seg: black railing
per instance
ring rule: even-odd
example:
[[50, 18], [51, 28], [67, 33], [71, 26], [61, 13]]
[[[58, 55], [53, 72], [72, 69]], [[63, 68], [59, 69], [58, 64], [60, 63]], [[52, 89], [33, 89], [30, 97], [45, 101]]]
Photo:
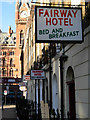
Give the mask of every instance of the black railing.
[[[20, 120], [41, 120], [41, 110], [39, 107], [39, 110], [37, 109], [37, 112], [36, 113], [35, 103], [32, 101], [25, 100], [24, 98], [22, 99], [17, 99], [16, 104], [17, 115], [19, 119]], [[38, 105], [37, 103], [37, 107], [38, 108]]]
[[83, 22], [84, 29], [88, 27], [90, 24], [90, 2], [88, 2], [86, 7], [85, 10], [85, 16]]

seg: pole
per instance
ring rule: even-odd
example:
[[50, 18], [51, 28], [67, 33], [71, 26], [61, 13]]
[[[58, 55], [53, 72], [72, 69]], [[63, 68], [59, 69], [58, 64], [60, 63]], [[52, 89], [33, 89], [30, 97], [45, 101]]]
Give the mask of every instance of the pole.
[[64, 118], [64, 105], [63, 92], [63, 60], [61, 55], [60, 60], [60, 73], [61, 85], [61, 120], [65, 119]]
[[35, 81], [35, 116], [36, 114], [36, 79]]
[[[36, 93], [37, 95], [36, 90], [36, 85], [37, 83], [35, 79], [35, 116], [36, 114], [36, 96], [37, 98]], [[35, 44], [35, 64], [36, 62], [36, 42]], [[35, 66], [36, 68], [36, 63]]]
[[40, 120], [40, 80], [38, 80], [38, 116]]
[[51, 42], [50, 44], [50, 55], [49, 53], [50, 57], [49, 55], [50, 59], [49, 72], [49, 80], [50, 82], [49, 81], [50, 87], [50, 112], [52, 108], [52, 78], [51, 73], [52, 69], [51, 64]]
[[43, 79], [42, 81], [42, 87], [43, 85], [42, 90], [42, 99], [45, 103], [45, 84]]
[[63, 80], [64, 82], [63, 77], [63, 62], [67, 61], [68, 56], [64, 54], [65, 52], [64, 46], [65, 47], [62, 43], [63, 50], [62, 48], [63, 52], [62, 55], [60, 57], [60, 73], [61, 87], [61, 120], [64, 120], [64, 85]]
[[6, 104], [6, 94], [5, 96], [5, 106]]

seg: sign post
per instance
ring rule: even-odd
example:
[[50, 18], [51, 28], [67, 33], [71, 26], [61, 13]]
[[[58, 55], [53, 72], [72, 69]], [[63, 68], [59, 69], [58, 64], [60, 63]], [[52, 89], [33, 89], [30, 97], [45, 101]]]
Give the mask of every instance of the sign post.
[[5, 100], [5, 104], [6, 106], [6, 102], [7, 90], [4, 90]]

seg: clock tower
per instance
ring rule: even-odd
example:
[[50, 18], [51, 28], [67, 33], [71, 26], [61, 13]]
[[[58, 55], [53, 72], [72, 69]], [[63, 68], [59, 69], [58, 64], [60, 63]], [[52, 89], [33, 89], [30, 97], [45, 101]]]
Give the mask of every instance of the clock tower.
[[30, 10], [29, 1], [27, 0], [27, 3], [26, 0], [16, 0], [15, 11], [15, 17], [16, 31], [16, 48], [17, 46], [16, 53], [17, 58], [16, 61], [17, 61], [18, 75], [17, 75], [20, 79], [21, 77], [21, 64], [20, 57], [22, 49], [23, 43], [24, 45], [24, 33], [26, 25], [27, 19], [30, 14]]

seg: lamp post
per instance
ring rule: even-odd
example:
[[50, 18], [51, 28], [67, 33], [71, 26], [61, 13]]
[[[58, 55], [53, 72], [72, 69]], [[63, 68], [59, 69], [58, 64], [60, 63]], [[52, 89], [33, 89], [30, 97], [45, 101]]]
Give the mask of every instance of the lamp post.
[[64, 50], [64, 46], [62, 44], [63, 50], [62, 56], [61, 54], [59, 61], [60, 59], [60, 73], [61, 87], [61, 120], [64, 120], [64, 85], [63, 82], [64, 84], [63, 80], [64, 82], [63, 77], [63, 64], [66, 60], [67, 61], [68, 56], [63, 53], [65, 53]]
[[51, 113], [52, 105], [52, 78], [51, 73], [52, 69], [51, 62], [51, 42], [49, 48], [50, 48], [49, 51], [50, 65], [49, 63], [49, 78], [50, 90], [50, 111]]

